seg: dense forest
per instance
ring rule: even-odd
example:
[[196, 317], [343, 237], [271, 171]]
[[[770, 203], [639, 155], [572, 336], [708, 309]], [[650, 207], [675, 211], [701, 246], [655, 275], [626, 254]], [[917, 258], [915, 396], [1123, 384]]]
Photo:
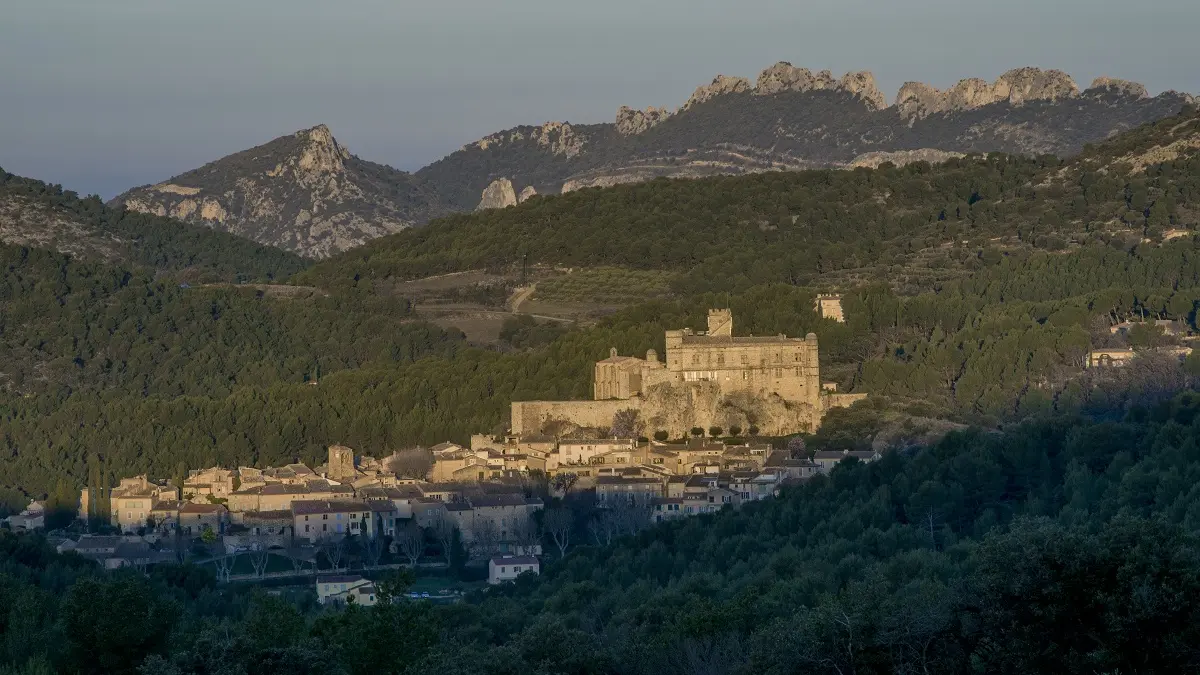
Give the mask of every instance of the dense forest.
[[[702, 329], [707, 307], [731, 307], [740, 334], [819, 334], [824, 378], [921, 415], [992, 427], [1036, 413], [1085, 411], [1187, 384], [1200, 370], [1200, 356], [1180, 365], [1148, 358], [1121, 377], [1080, 373], [1084, 355], [1094, 346], [1179, 344], [1154, 329], [1130, 337], [1110, 335], [1109, 326], [1122, 319], [1171, 319], [1192, 330], [1200, 294], [1200, 240], [1190, 235], [1161, 240], [1167, 229], [1194, 227], [1200, 195], [1200, 155], [1162, 149], [1200, 134], [1200, 114], [1190, 113], [1115, 138], [1067, 162], [995, 156], [874, 171], [790, 173], [696, 181], [668, 181], [534, 200], [515, 208], [443, 220], [317, 265], [294, 277], [296, 294], [280, 296], [269, 287], [191, 283], [147, 271], [14, 247], [0, 249], [6, 272], [0, 295], [0, 452], [6, 456], [0, 502], [12, 507], [66, 485], [81, 488], [95, 463], [114, 475], [171, 474], [179, 465], [268, 464], [319, 457], [326, 445], [341, 442], [372, 456], [504, 427], [511, 400], [589, 398], [592, 364], [614, 346], [624, 355], [663, 349], [663, 330], [685, 326]], [[598, 266], [590, 277], [616, 297], [641, 302], [584, 327], [564, 331], [526, 318], [511, 321], [502, 332], [503, 351], [468, 346], [459, 334], [421, 322], [407, 299], [394, 295], [391, 280], [479, 266], [503, 266], [525, 251], [538, 262]], [[813, 312], [813, 294], [841, 278], [847, 324], [823, 320]], [[630, 267], [636, 290], [622, 295], [614, 282]], [[581, 291], [565, 281], [547, 288], [564, 298]]]
[[160, 566], [147, 579], [132, 572], [102, 573], [73, 554], [56, 555], [37, 537], [0, 533], [0, 660], [6, 675], [59, 672], [157, 675], [271, 673], [513, 673], [735, 673], [1178, 673], [1200, 668], [1200, 542], [1194, 533], [1200, 525], [1200, 398], [1191, 393], [1094, 417], [1036, 416], [998, 432], [973, 429], [953, 433], [931, 447], [896, 447], [874, 464], [846, 460], [831, 473], [787, 490], [781, 497], [714, 514], [662, 524], [603, 548], [582, 543], [544, 567], [542, 576], [471, 596], [463, 604], [436, 606], [405, 598], [403, 577], [383, 583], [384, 604], [320, 612], [308, 601], [215, 585], [211, 574], [191, 567]]
[[[308, 261], [293, 254], [204, 226], [188, 224], [169, 218], [108, 207], [96, 196], [82, 198], [60, 186], [14, 175], [0, 169], [0, 201], [13, 199], [36, 203], [48, 208], [53, 214], [83, 226], [90, 236], [104, 239], [106, 244], [117, 247], [123, 264], [173, 272], [198, 281], [262, 281], [283, 279], [304, 268]], [[22, 223], [22, 227], [38, 228], [40, 223]]]

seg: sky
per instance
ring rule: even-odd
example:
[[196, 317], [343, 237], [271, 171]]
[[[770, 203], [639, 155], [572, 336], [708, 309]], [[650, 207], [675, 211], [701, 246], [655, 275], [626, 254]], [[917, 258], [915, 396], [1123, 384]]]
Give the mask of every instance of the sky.
[[611, 122], [619, 105], [676, 107], [717, 73], [749, 77], [780, 60], [817, 70], [871, 70], [890, 99], [904, 81], [919, 80], [944, 88], [965, 77], [994, 78], [1008, 69], [1028, 65], [1066, 70], [1083, 88], [1100, 74], [1140, 81], [1154, 94], [1169, 89], [1200, 93], [1199, 1], [1188, 0], [758, 0], [263, 0], [11, 0], [0, 18], [0, 168], [109, 198], [130, 187], [158, 182], [223, 156], [317, 124], [327, 124], [344, 147], [366, 159], [413, 171], [489, 133], [516, 126], [558, 120], [580, 123]]

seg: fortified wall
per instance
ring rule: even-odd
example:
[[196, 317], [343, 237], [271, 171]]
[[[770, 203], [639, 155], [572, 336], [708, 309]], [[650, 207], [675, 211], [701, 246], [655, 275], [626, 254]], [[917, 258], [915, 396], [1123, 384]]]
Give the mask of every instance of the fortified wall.
[[708, 331], [674, 330], [666, 332], [666, 361], [660, 361], [654, 349], [647, 352], [645, 359], [618, 355], [614, 348], [607, 359], [597, 362], [594, 375], [594, 401], [542, 401], [512, 403], [512, 433], [536, 434], [555, 421], [575, 426], [607, 429], [618, 411], [629, 409], [639, 410], [645, 436], [663, 430], [674, 436], [686, 435], [693, 428], [757, 426], [764, 435], [780, 435], [815, 430], [828, 409], [847, 406], [865, 398], [866, 394], [836, 394], [824, 391], [820, 382], [818, 340], [814, 333], [802, 338], [733, 336], [733, 317], [729, 310], [709, 310]]

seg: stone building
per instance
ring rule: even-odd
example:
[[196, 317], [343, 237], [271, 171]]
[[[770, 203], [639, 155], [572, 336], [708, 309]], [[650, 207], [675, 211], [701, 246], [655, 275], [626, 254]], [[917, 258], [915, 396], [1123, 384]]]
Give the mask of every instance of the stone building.
[[833, 320], [840, 323], [844, 323], [845, 319], [840, 295], [832, 294], [821, 294], [816, 297], [814, 308], [818, 315], [824, 318]]
[[607, 430], [618, 412], [636, 409], [647, 434], [661, 430], [678, 437], [693, 428], [757, 426], [763, 434], [783, 434], [815, 430], [827, 409], [846, 406], [864, 398], [865, 394], [838, 394], [824, 390], [820, 379], [818, 342], [815, 333], [798, 339], [785, 336], [734, 336], [733, 314], [727, 309], [709, 310], [707, 331], [673, 330], [665, 332], [665, 362], [651, 349], [645, 359], [618, 355], [615, 349], [594, 367], [593, 401], [550, 401], [516, 402], [512, 403], [512, 433], [535, 434], [554, 422], [565, 422], [575, 426]]
[[348, 447], [339, 445], [332, 445], [328, 449], [327, 475], [329, 479], [337, 481], [352, 481], [357, 475], [354, 450]]

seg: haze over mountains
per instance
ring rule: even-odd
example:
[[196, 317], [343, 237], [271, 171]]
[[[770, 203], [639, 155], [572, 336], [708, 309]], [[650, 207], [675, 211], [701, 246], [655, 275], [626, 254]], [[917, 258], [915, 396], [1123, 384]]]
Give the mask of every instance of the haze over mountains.
[[310, 257], [324, 258], [382, 236], [457, 211], [508, 206], [533, 196], [667, 177], [690, 177], [827, 167], [875, 166], [883, 162], [937, 161], [970, 152], [1072, 155], [1089, 143], [1178, 112], [1195, 98], [1171, 91], [1151, 97], [1140, 84], [1100, 77], [1083, 91], [1065, 72], [1032, 68], [1012, 69], [993, 82], [969, 78], [944, 91], [919, 82], [906, 83], [890, 103], [869, 72], [848, 73], [840, 78], [780, 62], [761, 72], [755, 81], [722, 75], [700, 88], [677, 110], [620, 108], [613, 123], [576, 125], [565, 122], [516, 127], [487, 136], [412, 174], [359, 159], [340, 146], [325, 125], [297, 132], [156, 184], [130, 190], [112, 201], [128, 208], [207, 225]]

